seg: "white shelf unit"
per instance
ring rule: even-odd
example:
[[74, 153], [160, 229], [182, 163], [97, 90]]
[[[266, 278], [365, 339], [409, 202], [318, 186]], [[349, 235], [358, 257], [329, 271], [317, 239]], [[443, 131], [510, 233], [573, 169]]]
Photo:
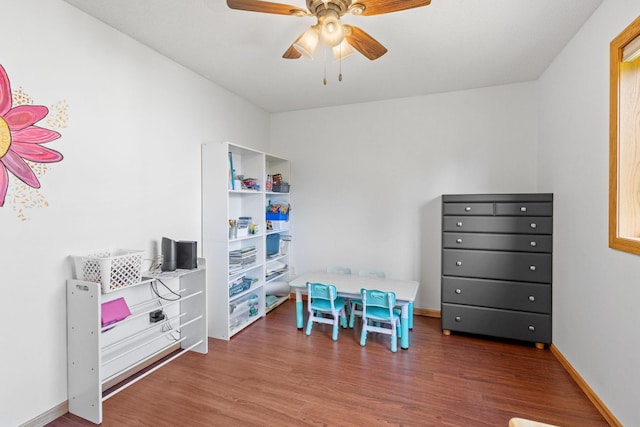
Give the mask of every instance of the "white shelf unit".
[[[205, 260], [201, 258], [198, 262], [198, 268], [193, 270], [178, 270], [155, 275], [144, 273], [140, 283], [109, 293], [102, 293], [100, 283], [72, 279], [67, 281], [67, 327], [69, 412], [97, 424], [103, 422], [102, 402], [190, 350], [205, 354], [208, 352], [207, 332], [206, 275]], [[112, 325], [101, 327], [101, 304], [120, 297], [124, 298], [131, 312], [130, 316]], [[148, 314], [160, 308], [166, 315], [165, 320], [152, 324]], [[152, 291], [151, 286], [156, 288], [162, 299]], [[133, 376], [145, 368], [144, 374]]]
[[[267, 267], [275, 261], [267, 260], [266, 245], [266, 236], [274, 232], [266, 230], [265, 214], [269, 198], [275, 195], [289, 198], [282, 193], [265, 192], [266, 175], [280, 173], [287, 183], [290, 177], [289, 161], [255, 150], [227, 142], [202, 144], [202, 235], [203, 255], [209, 260], [211, 268], [208, 278], [209, 300], [209, 333], [211, 337], [226, 340], [261, 318], [267, 313], [265, 288]], [[256, 261], [248, 267], [230, 274], [230, 255], [233, 251], [244, 250], [255, 247]], [[251, 217], [252, 222], [257, 228], [257, 233], [234, 237], [229, 232], [229, 220], [236, 220], [241, 217]], [[231, 153], [234, 171], [233, 176], [241, 176], [255, 179], [260, 189], [232, 188], [229, 153]], [[251, 288], [230, 296], [230, 288], [236, 280], [242, 276], [252, 280]], [[281, 258], [288, 262], [288, 257]]]
[[[291, 255], [291, 248], [289, 243], [283, 244], [281, 239], [281, 244], [276, 254], [266, 254], [265, 265], [266, 282], [265, 287], [265, 292], [268, 296], [270, 286], [276, 282], [288, 282], [290, 273], [290, 267], [292, 259]], [[272, 155], [265, 155], [266, 174], [272, 176], [278, 174], [282, 176], [282, 182], [291, 183], [291, 170], [289, 161]], [[285, 193], [269, 191], [265, 193], [265, 207], [271, 204], [291, 205], [290, 192]], [[281, 222], [281, 226], [276, 230], [267, 230], [267, 236], [274, 234], [279, 234], [282, 236], [290, 236], [290, 221]], [[271, 311], [290, 298], [288, 291], [286, 296], [280, 296], [273, 302], [266, 307], [267, 312]], [[268, 275], [272, 267], [282, 265], [287, 265], [286, 269], [279, 274], [274, 275], [270, 278]]]

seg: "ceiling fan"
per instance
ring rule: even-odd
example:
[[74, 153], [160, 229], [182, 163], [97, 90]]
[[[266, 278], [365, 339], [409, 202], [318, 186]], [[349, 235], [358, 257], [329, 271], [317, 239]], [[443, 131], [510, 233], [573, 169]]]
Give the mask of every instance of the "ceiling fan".
[[342, 59], [351, 54], [355, 49], [369, 59], [374, 60], [385, 54], [387, 50], [384, 46], [364, 31], [358, 27], [341, 23], [340, 18], [346, 14], [368, 16], [384, 14], [429, 5], [432, 0], [306, 0], [307, 10], [295, 6], [259, 0], [227, 0], [227, 5], [232, 9], [275, 14], [289, 15], [299, 17], [316, 16], [317, 24], [313, 25], [296, 39], [282, 56], [287, 59], [297, 59], [303, 56], [312, 58], [316, 48], [319, 43], [333, 49], [333, 53], [336, 59]]

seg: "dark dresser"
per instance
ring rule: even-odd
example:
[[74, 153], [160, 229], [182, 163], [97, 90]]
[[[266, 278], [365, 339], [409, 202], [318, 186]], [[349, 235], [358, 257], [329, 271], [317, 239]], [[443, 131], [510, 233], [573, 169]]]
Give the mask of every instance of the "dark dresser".
[[533, 342], [540, 349], [551, 342], [552, 271], [553, 194], [494, 194], [442, 195], [442, 243], [441, 320], [443, 332], [447, 335], [455, 331]]

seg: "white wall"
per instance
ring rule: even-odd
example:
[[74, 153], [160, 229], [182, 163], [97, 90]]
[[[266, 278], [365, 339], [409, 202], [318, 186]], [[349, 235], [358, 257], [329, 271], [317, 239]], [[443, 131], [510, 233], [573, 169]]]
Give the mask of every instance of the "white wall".
[[416, 307], [440, 311], [440, 291], [441, 193], [515, 192], [535, 192], [537, 176], [537, 127], [534, 82], [428, 96], [323, 109], [274, 114], [271, 120], [271, 149], [289, 157], [292, 162], [292, 219], [297, 271], [325, 268], [330, 265], [349, 265], [352, 269], [369, 268], [383, 269], [391, 277], [419, 280], [421, 284]]
[[555, 193], [553, 342], [623, 425], [640, 425], [640, 391], [640, 342], [638, 338], [640, 323], [638, 304], [640, 300], [640, 257], [617, 251], [608, 248], [608, 194], [609, 58], [609, 42], [640, 14], [640, 3], [636, 0], [606, 0], [548, 69], [539, 82], [540, 154], [539, 190]]
[[229, 140], [261, 150], [267, 149], [269, 117], [265, 112], [100, 23], [59, 0], [9, 0], [2, 3], [0, 38], [3, 42], [0, 62], [8, 73], [14, 92], [21, 88], [30, 95], [35, 104], [50, 106], [62, 100], [67, 100], [69, 117], [60, 139], [45, 145], [63, 153], [64, 161], [51, 165], [47, 174], [42, 177], [40, 192], [49, 206], [25, 210], [26, 222], [20, 219], [18, 210], [22, 205], [11, 202], [16, 178], [12, 176], [12, 190], [0, 212], [2, 235], [0, 250], [0, 281], [3, 327], [0, 333], [0, 426], [19, 425], [67, 400], [66, 379], [66, 320], [65, 281], [72, 273], [67, 255], [102, 248], [128, 248], [145, 250], [149, 256], [161, 236], [200, 241], [200, 144], [205, 141]]

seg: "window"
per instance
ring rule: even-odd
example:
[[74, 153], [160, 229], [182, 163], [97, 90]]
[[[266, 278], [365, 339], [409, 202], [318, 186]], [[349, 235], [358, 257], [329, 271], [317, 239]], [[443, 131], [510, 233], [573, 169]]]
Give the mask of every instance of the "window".
[[609, 247], [640, 255], [640, 16], [626, 28], [611, 42], [610, 49], [610, 163], [609, 204]]

